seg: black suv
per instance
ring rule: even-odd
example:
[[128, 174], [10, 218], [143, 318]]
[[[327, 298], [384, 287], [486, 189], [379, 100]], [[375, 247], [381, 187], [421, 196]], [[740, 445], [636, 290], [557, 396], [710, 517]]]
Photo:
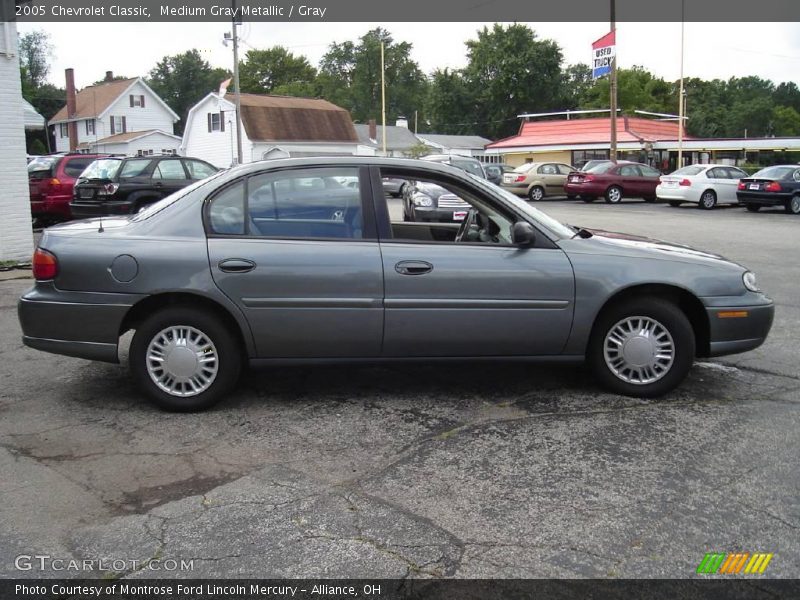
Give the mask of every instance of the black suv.
[[128, 214], [137, 212], [145, 206], [157, 201], [193, 183], [216, 173], [219, 169], [206, 162], [198, 159], [167, 155], [123, 158], [104, 158], [96, 160], [85, 170], [75, 185], [70, 210], [74, 218]]

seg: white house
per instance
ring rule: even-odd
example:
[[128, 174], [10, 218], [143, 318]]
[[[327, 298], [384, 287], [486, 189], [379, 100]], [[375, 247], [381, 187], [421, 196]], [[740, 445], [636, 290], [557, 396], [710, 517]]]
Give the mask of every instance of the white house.
[[[241, 98], [242, 145], [244, 163], [273, 158], [329, 155], [374, 155], [376, 148], [360, 143], [348, 111], [325, 100], [282, 96], [243, 94]], [[210, 93], [189, 110], [180, 151], [182, 155], [200, 158], [221, 168], [234, 164], [237, 154], [234, 96], [221, 97], [216, 93]]]
[[420, 133], [416, 135], [424, 144], [433, 148], [435, 152], [445, 154], [465, 156], [471, 156], [479, 160], [489, 163], [492, 159], [488, 157], [485, 149], [486, 145], [491, 144], [491, 140], [480, 136], [468, 135], [447, 135]]
[[20, 76], [16, 25], [4, 11], [13, 10], [14, 4], [3, 2], [0, 8], [0, 20], [7, 21], [0, 26], [0, 81], [4, 81], [0, 88], [0, 170], [0, 186], [4, 192], [0, 201], [3, 217], [0, 221], [0, 261], [30, 261], [33, 251], [33, 242], [26, 162], [26, 148], [24, 128], [25, 121]]
[[[179, 117], [141, 78], [113, 80], [113, 74], [108, 72], [104, 83], [87, 87], [75, 93], [73, 69], [67, 69], [67, 104], [48, 123], [55, 128], [56, 151], [111, 152], [129, 155], [142, 153], [176, 152], [180, 144], [180, 138], [171, 134]], [[126, 135], [133, 133], [147, 133], [148, 137]]]

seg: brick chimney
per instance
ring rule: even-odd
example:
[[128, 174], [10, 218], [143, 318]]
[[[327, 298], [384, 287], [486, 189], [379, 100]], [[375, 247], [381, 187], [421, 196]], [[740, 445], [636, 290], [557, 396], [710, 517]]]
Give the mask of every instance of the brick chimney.
[[377, 125], [375, 119], [370, 119], [368, 122], [368, 128], [369, 126], [368, 135], [369, 139], [377, 141]]
[[[76, 92], [74, 80], [74, 70], [70, 68], [65, 69], [66, 87], [67, 113], [67, 119], [73, 119], [77, 111]], [[77, 121], [68, 121], [69, 147], [70, 151], [75, 151], [78, 144], [77, 125]]]
[[105, 77], [104, 80], [106, 82], [111, 82], [114, 80], [113, 71], [106, 71]]

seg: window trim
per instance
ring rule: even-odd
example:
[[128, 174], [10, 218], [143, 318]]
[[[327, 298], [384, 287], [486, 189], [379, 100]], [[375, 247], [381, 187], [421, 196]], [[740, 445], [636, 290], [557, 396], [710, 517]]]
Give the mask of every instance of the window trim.
[[[215, 190], [203, 200], [202, 209], [202, 219], [204, 231], [208, 239], [223, 239], [307, 242], [305, 241], [351, 243], [378, 243], [379, 239], [372, 198], [374, 187], [370, 179], [369, 167], [361, 164], [340, 164], [332, 165], [320, 164], [318, 165], [305, 165], [286, 168], [275, 168], [249, 173], [227, 182]], [[270, 236], [250, 234], [249, 218], [245, 220], [244, 234], [227, 234], [214, 232], [211, 227], [210, 218], [210, 206], [214, 199], [226, 190], [244, 180], [244, 193], [243, 206], [244, 214], [249, 215], [249, 180], [254, 177], [271, 174], [320, 169], [337, 169], [340, 168], [351, 168], [356, 170], [359, 178], [359, 196], [362, 212], [362, 238], [322, 237]]]

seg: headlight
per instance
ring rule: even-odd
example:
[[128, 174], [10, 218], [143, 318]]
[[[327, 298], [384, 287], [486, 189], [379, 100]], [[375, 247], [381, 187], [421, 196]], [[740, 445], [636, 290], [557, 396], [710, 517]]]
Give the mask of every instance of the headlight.
[[430, 197], [422, 193], [418, 193], [413, 196], [412, 200], [415, 206], [420, 206], [429, 207], [433, 205], [433, 201]]
[[749, 291], [755, 292], [759, 292], [760, 290], [758, 287], [755, 274], [752, 272], [748, 271], [743, 274], [742, 278], [744, 285]]

